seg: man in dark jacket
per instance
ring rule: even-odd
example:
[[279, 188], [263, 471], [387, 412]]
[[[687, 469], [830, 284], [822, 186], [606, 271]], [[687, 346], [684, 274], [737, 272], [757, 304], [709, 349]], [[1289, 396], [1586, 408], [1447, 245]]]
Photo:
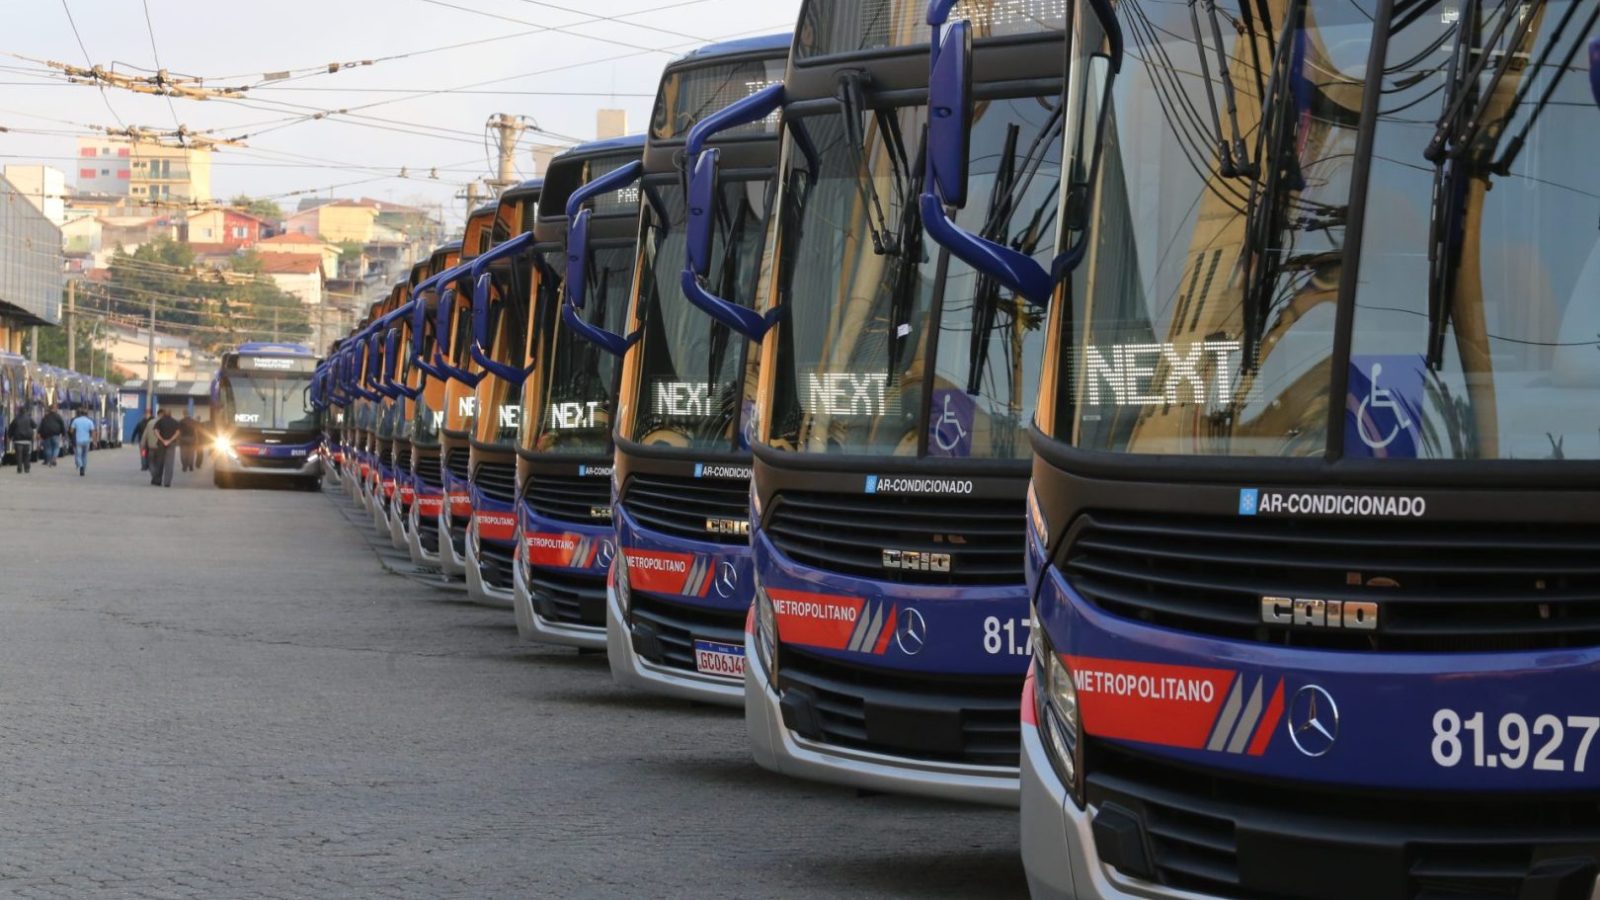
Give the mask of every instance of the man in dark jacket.
[[179, 423], [179, 445], [183, 472], [191, 472], [195, 470], [195, 453], [198, 436], [198, 422], [188, 412]]
[[38, 424], [38, 433], [42, 446], [41, 460], [45, 466], [54, 467], [60, 454], [60, 443], [65, 430], [65, 423], [57, 408], [52, 406], [48, 408]]
[[155, 430], [160, 448], [159, 465], [153, 461], [152, 466], [152, 483], [170, 488], [177, 465], [179, 453], [178, 443], [180, 428], [179, 422], [163, 409], [160, 413], [159, 417], [151, 427]]
[[152, 421], [152, 416], [147, 412], [135, 426], [131, 435], [132, 443], [140, 448], [141, 471], [148, 471], [150, 467], [150, 457], [143, 440], [146, 430]]
[[33, 450], [36, 426], [27, 406], [21, 406], [7, 429], [7, 435], [12, 450], [15, 454], [18, 473], [31, 473], [31, 457]]

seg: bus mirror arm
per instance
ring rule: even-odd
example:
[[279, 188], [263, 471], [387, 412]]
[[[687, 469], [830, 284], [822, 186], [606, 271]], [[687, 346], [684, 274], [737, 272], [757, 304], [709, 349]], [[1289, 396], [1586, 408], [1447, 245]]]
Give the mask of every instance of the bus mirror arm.
[[457, 292], [454, 286], [446, 289], [440, 298], [435, 321], [435, 343], [433, 365], [439, 373], [436, 377], [442, 380], [455, 380], [468, 387], [475, 387], [484, 376], [455, 367], [447, 358], [441, 346], [447, 349], [452, 335], [451, 317]]
[[492, 275], [486, 271], [478, 273], [473, 295], [472, 317], [473, 338], [469, 347], [469, 356], [487, 372], [510, 384], [522, 384], [534, 369], [531, 365], [525, 370], [521, 368], [504, 364], [494, 360], [484, 347], [488, 334], [488, 322], [491, 309], [490, 294]]
[[779, 108], [785, 99], [784, 87], [781, 83], [768, 86], [705, 117], [692, 126], [685, 140], [685, 160], [691, 164], [696, 161], [709, 139], [716, 134], [729, 129], [761, 120]]
[[681, 289], [690, 303], [715, 320], [750, 340], [759, 343], [782, 315], [783, 307], [777, 307], [763, 315], [751, 309], [734, 304], [712, 293], [706, 289], [702, 280], [691, 268], [685, 268], [681, 274]]
[[939, 197], [930, 191], [921, 194], [921, 213], [927, 233], [953, 255], [994, 279], [1033, 304], [1042, 306], [1048, 303], [1054, 284], [1051, 274], [1030, 257], [1008, 247], [971, 234], [957, 226], [948, 218]]
[[720, 151], [716, 148], [709, 148], [700, 153], [693, 163], [687, 195], [686, 250], [685, 266], [680, 277], [682, 291], [691, 304], [718, 322], [751, 340], [760, 342], [776, 320], [776, 311], [767, 318], [753, 310], [732, 303], [714, 294], [706, 287], [705, 280], [711, 268], [718, 175], [720, 164]]
[[441, 381], [446, 379], [448, 375], [425, 358], [426, 342], [426, 307], [419, 300], [413, 311], [410, 352], [412, 364], [426, 375]]
[[1600, 106], [1600, 37], [1593, 38], [1588, 46], [1589, 69], [1589, 78], [1591, 91], [1597, 106]]
[[642, 332], [636, 331], [626, 336], [616, 334], [591, 324], [583, 320], [577, 308], [569, 303], [563, 303], [561, 312], [564, 323], [581, 337], [605, 351], [619, 357], [625, 355], [627, 351], [638, 339]]

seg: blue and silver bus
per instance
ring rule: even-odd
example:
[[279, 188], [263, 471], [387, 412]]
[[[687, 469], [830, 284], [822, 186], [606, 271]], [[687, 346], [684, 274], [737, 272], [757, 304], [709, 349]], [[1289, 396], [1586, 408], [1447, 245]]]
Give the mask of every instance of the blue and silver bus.
[[[762, 347], [750, 519], [757, 596], [746, 640], [746, 717], [757, 762], [780, 772], [854, 786], [1003, 804], [1017, 802], [1018, 700], [1029, 657], [1028, 609], [1023, 567], [1024, 504], [1031, 454], [1027, 434], [1044, 347], [1049, 278], [1018, 279], [990, 262], [1050, 264], [1058, 215], [1065, 3], [1052, 0], [1006, 0], [961, 4], [963, 52], [930, 57], [929, 11], [952, 5], [918, 0], [814, 0], [803, 4], [785, 81], [718, 118], [729, 125], [780, 112], [783, 136], [772, 297], [753, 315], [729, 315]], [[930, 64], [937, 80], [960, 82], [978, 100], [964, 119], [929, 104]], [[703, 153], [695, 161], [693, 196], [716, 174], [717, 160]], [[949, 156], [970, 146], [970, 170], [951, 168]]]
[[[681, 280], [690, 212], [682, 161], [692, 128], [725, 106], [782, 81], [791, 39], [785, 34], [708, 45], [669, 64], [662, 76], [644, 152], [639, 240], [629, 332], [640, 335], [624, 358], [615, 442], [617, 501], [613, 511], [618, 548], [607, 593], [607, 651], [613, 675], [619, 682], [657, 693], [738, 706], [743, 704], [744, 624], [753, 593], [749, 540], [750, 455], [747, 434], [753, 417], [758, 345], [686, 297]], [[715, 142], [723, 178], [708, 215], [714, 218], [715, 237], [705, 279], [696, 286], [741, 309], [752, 309], [771, 280], [764, 249], [773, 201], [778, 144], [775, 115], [722, 133]]]
[[215, 449], [213, 468], [215, 485], [229, 488], [240, 478], [292, 479], [311, 489], [320, 485], [322, 462], [320, 454], [321, 419], [309, 396], [312, 376], [319, 363], [312, 350], [302, 345], [274, 343], [247, 343], [224, 353], [211, 387]]
[[536, 224], [544, 180], [535, 179], [507, 188], [498, 199], [491, 246], [465, 267], [465, 285], [471, 288], [472, 308], [470, 354], [484, 372], [474, 391], [476, 416], [470, 440], [469, 481], [473, 516], [466, 540], [465, 574], [469, 597], [510, 608], [513, 603], [513, 560], [515, 553], [516, 450], [524, 384], [531, 371], [527, 357]]
[[605, 582], [615, 550], [612, 522], [612, 439], [620, 372], [638, 236], [639, 194], [636, 184], [645, 139], [640, 135], [582, 144], [557, 156], [546, 171], [529, 261], [527, 355], [534, 367], [523, 390], [517, 453], [513, 595], [519, 632], [530, 639], [593, 650], [605, 648]]
[[1037, 648], [1024, 714], [1022, 854], [1034, 896], [1089, 898], [1593, 897], [1600, 888], [1600, 763], [1588, 769], [1600, 723], [1594, 700], [1600, 653], [1600, 171], [1589, 152], [1600, 140], [1600, 6], [1590, 0], [1479, 3], [1312, 0], [1191, 5], [1073, 0], [1060, 285], [1039, 392], [1028, 546]]
[[403, 350], [409, 370], [408, 388], [411, 395], [411, 420], [407, 429], [407, 465], [401, 475], [409, 482], [402, 489], [406, 515], [403, 531], [409, 556], [416, 566], [439, 566], [439, 516], [443, 502], [443, 488], [439, 460], [439, 433], [442, 422], [446, 375], [432, 368], [434, 318], [440, 300], [435, 278], [460, 262], [461, 241], [450, 241], [435, 249], [420, 282], [414, 276], [411, 288], [411, 315], [405, 324]]

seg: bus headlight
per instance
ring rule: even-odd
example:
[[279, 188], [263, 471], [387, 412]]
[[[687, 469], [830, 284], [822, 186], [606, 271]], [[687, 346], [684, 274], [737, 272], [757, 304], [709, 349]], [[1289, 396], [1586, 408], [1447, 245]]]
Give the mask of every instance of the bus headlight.
[[238, 456], [227, 437], [217, 437], [214, 443], [215, 452], [232, 460], [237, 460]]
[[1042, 631], [1036, 628], [1032, 632], [1035, 643], [1035, 710], [1046, 754], [1077, 805], [1082, 806], [1082, 758], [1081, 725], [1076, 692], [1069, 668], [1055, 651]]
[[770, 679], [775, 679], [776, 673], [775, 667], [777, 630], [774, 613], [770, 598], [760, 580], [757, 576], [754, 581], [755, 643], [758, 660]]
[[613, 561], [612, 568], [612, 574], [615, 592], [620, 610], [623, 615], [627, 616], [630, 610], [631, 600], [631, 587], [629, 583], [628, 569], [625, 551], [619, 548]]

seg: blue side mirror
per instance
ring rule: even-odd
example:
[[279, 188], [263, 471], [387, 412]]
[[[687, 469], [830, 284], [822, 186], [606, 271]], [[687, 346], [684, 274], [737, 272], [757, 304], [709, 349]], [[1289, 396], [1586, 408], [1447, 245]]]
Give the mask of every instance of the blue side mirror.
[[589, 227], [591, 211], [584, 208], [569, 220], [566, 244], [566, 264], [563, 288], [565, 303], [582, 310], [585, 302], [586, 280], [586, 262], [589, 244]]
[[966, 199], [972, 111], [970, 23], [964, 21], [942, 26], [952, 4], [936, 0], [929, 5], [929, 22], [933, 30], [929, 78], [930, 122], [924, 193], [920, 196], [920, 210], [927, 234], [954, 256], [1036, 305], [1047, 305], [1055, 283], [1050, 272], [1026, 254], [961, 229], [947, 214], [946, 207], [963, 208]]
[[686, 249], [688, 268], [703, 278], [709, 274], [714, 236], [717, 186], [720, 166], [720, 151], [714, 147], [701, 152], [693, 164], [687, 196]]
[[440, 298], [435, 318], [436, 341], [434, 355], [434, 364], [443, 374], [443, 378], [456, 380], [468, 387], [475, 387], [482, 379], [482, 374], [472, 372], [456, 367], [448, 357], [453, 333], [453, 319], [458, 292], [452, 287], [447, 289]]
[[730, 302], [712, 293], [703, 282], [711, 270], [720, 159], [719, 151], [704, 146], [718, 132], [763, 119], [781, 107], [786, 95], [783, 85], [775, 83], [703, 118], [691, 128], [685, 143], [685, 161], [689, 175], [685, 265], [680, 277], [680, 284], [686, 298], [696, 307], [720, 323], [751, 340], [759, 342], [777, 320], [782, 308], [772, 310], [765, 317], [755, 311]]
[[933, 178], [946, 204], [958, 207], [964, 206], [966, 200], [970, 151], [971, 122], [973, 114], [971, 65], [972, 43], [970, 23], [961, 21], [945, 28], [930, 66], [929, 90], [928, 161]]
[[1591, 90], [1597, 106], [1600, 106], [1600, 37], [1596, 37], [1589, 43], [1589, 75]]
[[472, 340], [475, 347], [482, 348], [489, 340], [489, 323], [491, 299], [490, 293], [492, 277], [489, 273], [485, 272], [477, 277], [473, 288], [471, 310]]
[[562, 293], [562, 321], [582, 338], [617, 356], [623, 356], [640, 335], [636, 332], [628, 335], [615, 334], [583, 320], [580, 310], [585, 306], [586, 280], [591, 212], [582, 205], [592, 198], [621, 188], [637, 180], [643, 173], [642, 161], [633, 161], [582, 185], [568, 197], [565, 209], [568, 220], [566, 240], [566, 267]]

